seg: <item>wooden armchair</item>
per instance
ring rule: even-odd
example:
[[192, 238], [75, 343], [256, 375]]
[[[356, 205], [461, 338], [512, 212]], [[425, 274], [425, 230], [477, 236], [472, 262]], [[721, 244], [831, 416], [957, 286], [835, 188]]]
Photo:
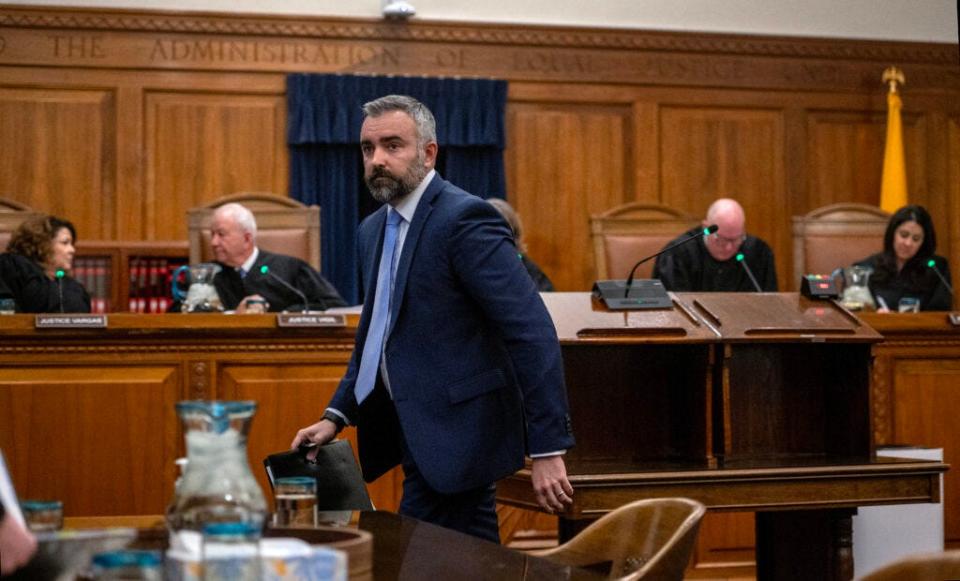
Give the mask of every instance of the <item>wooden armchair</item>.
[[[637, 261], [660, 250], [673, 239], [698, 224], [699, 220], [680, 211], [662, 205], [638, 203], [630, 203], [591, 217], [591, 236], [593, 241], [598, 280], [626, 278], [630, 270]], [[639, 268], [636, 274], [636, 278], [650, 278], [654, 262], [650, 261]]]
[[706, 510], [701, 503], [685, 498], [642, 499], [627, 504], [605, 515], [564, 544], [552, 549], [531, 553], [567, 565], [587, 568], [608, 574], [609, 579], [629, 580], [652, 579], [681, 581], [696, 540], [700, 522]]
[[12, 234], [21, 223], [42, 215], [27, 206], [9, 199], [0, 197], [0, 252], [5, 251]]
[[861, 581], [915, 581], [960, 579], [960, 550], [951, 550], [938, 553], [927, 553], [907, 556], [881, 568], [862, 578]]
[[188, 210], [188, 234], [191, 264], [213, 260], [209, 223], [216, 208], [228, 203], [239, 203], [251, 210], [257, 221], [257, 245], [267, 251], [284, 254], [300, 258], [319, 271], [320, 267], [320, 210], [318, 206], [307, 206], [293, 199], [275, 194], [250, 192], [235, 194], [219, 198], [205, 206]]
[[793, 217], [794, 283], [799, 284], [802, 276], [809, 273], [829, 274], [836, 268], [849, 266], [854, 262], [882, 250], [883, 238], [890, 216], [878, 207], [864, 204], [847, 203], [829, 205], [816, 209], [805, 215]]

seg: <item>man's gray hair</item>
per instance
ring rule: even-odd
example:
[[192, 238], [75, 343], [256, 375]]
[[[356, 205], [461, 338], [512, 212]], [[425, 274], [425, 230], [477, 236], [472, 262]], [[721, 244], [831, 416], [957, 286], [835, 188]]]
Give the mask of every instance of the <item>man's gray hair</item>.
[[388, 95], [364, 104], [362, 108], [366, 117], [377, 117], [393, 111], [401, 111], [407, 114], [414, 120], [418, 136], [420, 147], [436, 141], [436, 123], [433, 114], [424, 104], [409, 96], [403, 95]]
[[256, 221], [251, 211], [244, 206], [238, 203], [228, 203], [216, 208], [215, 215], [227, 217], [231, 219], [237, 223], [242, 231], [250, 233], [255, 240], [257, 233], [257, 226]]

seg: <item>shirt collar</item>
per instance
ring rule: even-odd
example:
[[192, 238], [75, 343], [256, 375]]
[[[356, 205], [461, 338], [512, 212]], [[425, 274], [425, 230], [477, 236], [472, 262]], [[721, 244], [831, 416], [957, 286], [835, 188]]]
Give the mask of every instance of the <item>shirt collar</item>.
[[403, 198], [393, 207], [403, 218], [408, 224], [411, 223], [417, 207], [422, 196], [436, 174], [436, 170], [431, 169], [419, 185], [408, 195]]
[[259, 253], [258, 247], [254, 246], [253, 251], [246, 261], [237, 269], [238, 271], [242, 270], [246, 273], [250, 272], [258, 257]]

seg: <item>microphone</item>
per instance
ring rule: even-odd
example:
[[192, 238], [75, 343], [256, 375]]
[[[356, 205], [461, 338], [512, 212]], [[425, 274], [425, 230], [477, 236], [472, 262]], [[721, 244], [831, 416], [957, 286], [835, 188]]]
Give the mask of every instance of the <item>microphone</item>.
[[308, 304], [306, 296], [304, 293], [280, 277], [271, 272], [267, 265], [263, 265], [260, 269], [262, 275], [268, 276], [277, 281], [283, 286], [297, 295], [302, 300], [303, 308], [302, 312], [306, 313], [308, 310]]
[[719, 228], [716, 223], [704, 228], [701, 233], [695, 234], [683, 240], [667, 246], [660, 251], [650, 256], [644, 258], [635, 264], [631, 270], [626, 282], [625, 287], [624, 298], [628, 297], [634, 280], [634, 276], [637, 268], [644, 263], [660, 255], [686, 243], [717, 232]]
[[65, 313], [63, 298], [62, 280], [65, 275], [65, 271], [62, 269], [58, 269], [55, 273], [55, 275], [57, 282], [59, 302], [60, 313]]
[[762, 290], [750, 268], [746, 261], [743, 253], [738, 253], [736, 256], [736, 260], [741, 264], [744, 269], [757, 292], [762, 292]]
[[952, 296], [954, 293], [953, 288], [943, 274], [938, 268], [934, 259], [930, 259], [927, 263], [927, 266], [933, 270], [950, 293]]

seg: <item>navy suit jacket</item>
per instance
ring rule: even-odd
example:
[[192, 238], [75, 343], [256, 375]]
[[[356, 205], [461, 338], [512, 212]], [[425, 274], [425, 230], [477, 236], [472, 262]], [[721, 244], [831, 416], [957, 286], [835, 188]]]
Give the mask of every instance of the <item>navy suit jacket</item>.
[[[408, 230], [397, 267], [385, 359], [396, 414], [412, 457], [426, 481], [439, 492], [452, 493], [487, 485], [522, 468], [524, 455], [564, 450], [573, 446], [560, 350], [555, 327], [531, 279], [518, 259], [511, 231], [493, 206], [435, 176], [424, 192]], [[400, 462], [400, 450], [385, 413], [367, 413], [355, 402], [354, 387], [372, 311], [387, 208], [382, 208], [361, 223], [358, 238], [366, 300], [361, 314], [354, 351], [348, 369], [329, 406], [344, 413], [358, 428], [359, 455], [366, 480], [371, 481]]]

